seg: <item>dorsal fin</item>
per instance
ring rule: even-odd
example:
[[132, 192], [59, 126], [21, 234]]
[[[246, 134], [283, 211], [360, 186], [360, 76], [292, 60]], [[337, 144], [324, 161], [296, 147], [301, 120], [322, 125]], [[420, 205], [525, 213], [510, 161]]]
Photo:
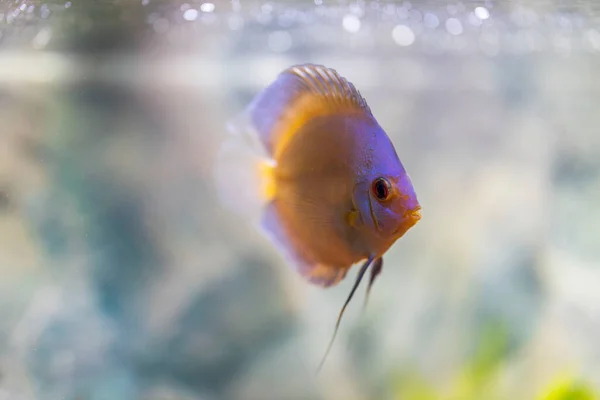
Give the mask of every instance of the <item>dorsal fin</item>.
[[342, 113], [360, 115], [369, 118], [373, 117], [370, 109], [366, 102], [354, 85], [338, 74], [335, 70], [319, 65], [305, 64], [290, 67], [279, 74], [276, 80], [261, 92], [248, 107], [246, 112], [261, 141], [271, 156], [276, 160], [290, 139], [302, 126], [313, 118]]
[[335, 104], [341, 106], [356, 107], [371, 115], [371, 111], [365, 100], [357, 89], [343, 77], [338, 74], [334, 69], [328, 68], [321, 65], [307, 64], [289, 67], [284, 73], [290, 73], [295, 75], [302, 80], [308, 91], [323, 97]]

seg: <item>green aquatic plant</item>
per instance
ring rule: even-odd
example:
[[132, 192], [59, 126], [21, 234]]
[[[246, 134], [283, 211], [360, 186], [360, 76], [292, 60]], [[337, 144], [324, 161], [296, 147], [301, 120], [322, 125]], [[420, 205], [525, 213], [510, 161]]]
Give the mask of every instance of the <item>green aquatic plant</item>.
[[441, 386], [429, 380], [417, 372], [413, 372], [401, 374], [399, 378], [395, 379], [395, 388], [394, 395], [397, 400], [503, 400], [509, 398], [504, 396], [498, 385], [498, 373], [501, 369], [508, 353], [508, 333], [502, 324], [490, 324], [481, 334], [480, 339], [473, 354], [459, 371], [453, 376], [448, 385]]
[[551, 383], [536, 400], [600, 400], [600, 393], [590, 385], [578, 379], [572, 378], [559, 378], [552, 381]]
[[479, 342], [473, 354], [459, 371], [452, 376], [448, 384], [442, 384], [438, 381], [434, 381], [415, 371], [400, 374], [394, 381], [394, 399], [399, 400], [543, 400], [600, 400], [600, 391], [596, 388], [580, 379], [569, 376], [561, 375], [552, 379], [550, 383], [540, 391], [539, 396], [532, 398], [515, 396], [514, 389], [501, 386], [499, 378], [509, 354], [509, 335], [503, 324], [490, 324], [481, 334]]

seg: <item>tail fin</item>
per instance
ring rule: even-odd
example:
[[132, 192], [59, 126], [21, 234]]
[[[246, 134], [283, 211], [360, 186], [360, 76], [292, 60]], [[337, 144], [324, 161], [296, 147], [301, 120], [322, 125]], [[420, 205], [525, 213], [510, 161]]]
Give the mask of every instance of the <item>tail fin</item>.
[[249, 218], [258, 224], [262, 208], [272, 199], [274, 192], [272, 173], [274, 165], [272, 161], [266, 154], [264, 149], [258, 139], [257, 134], [250, 121], [248, 110], [244, 111], [227, 124], [228, 135], [220, 147], [217, 154], [214, 171], [215, 186], [219, 197], [226, 207], [241, 216]]

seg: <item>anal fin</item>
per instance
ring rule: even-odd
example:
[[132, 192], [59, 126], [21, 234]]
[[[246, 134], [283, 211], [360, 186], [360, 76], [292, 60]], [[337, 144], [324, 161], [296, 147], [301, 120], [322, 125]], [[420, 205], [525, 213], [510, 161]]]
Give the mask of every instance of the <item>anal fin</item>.
[[277, 208], [277, 200], [275, 199], [265, 207], [261, 221], [261, 227], [263, 232], [278, 248], [283, 255], [293, 266], [299, 274], [312, 283], [322, 287], [330, 287], [335, 285], [344, 279], [351, 266], [343, 268], [323, 264], [311, 259], [310, 255], [302, 251], [301, 246], [295, 242], [293, 237], [289, 235], [284, 226], [280, 215]]

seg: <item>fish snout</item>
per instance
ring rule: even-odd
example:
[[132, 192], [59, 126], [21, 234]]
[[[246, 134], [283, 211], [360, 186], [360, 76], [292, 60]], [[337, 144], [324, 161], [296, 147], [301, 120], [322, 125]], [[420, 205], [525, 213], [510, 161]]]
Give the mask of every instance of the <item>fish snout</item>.
[[421, 207], [422, 206], [418, 205], [417, 206], [412, 208], [405, 211], [403, 217], [403, 225], [405, 230], [407, 230], [414, 226], [421, 218]]
[[405, 218], [415, 224], [421, 219], [421, 206], [417, 206], [416, 208], [407, 211], [404, 216]]
[[396, 236], [400, 235], [401, 236], [418, 222], [421, 218], [421, 208], [422, 207], [418, 206], [414, 208], [407, 210], [404, 212], [402, 220], [397, 228], [394, 230], [393, 235]]

